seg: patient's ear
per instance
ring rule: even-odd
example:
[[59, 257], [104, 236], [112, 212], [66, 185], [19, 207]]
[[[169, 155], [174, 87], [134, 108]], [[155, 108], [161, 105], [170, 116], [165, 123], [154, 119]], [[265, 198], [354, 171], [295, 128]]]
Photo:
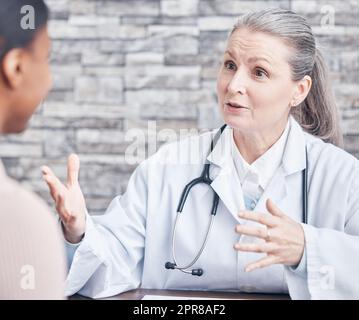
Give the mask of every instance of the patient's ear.
[[4, 80], [5, 84], [11, 89], [15, 89], [19, 87], [24, 79], [23, 71], [24, 67], [25, 54], [23, 49], [16, 48], [11, 50], [6, 54], [1, 62], [1, 74]]

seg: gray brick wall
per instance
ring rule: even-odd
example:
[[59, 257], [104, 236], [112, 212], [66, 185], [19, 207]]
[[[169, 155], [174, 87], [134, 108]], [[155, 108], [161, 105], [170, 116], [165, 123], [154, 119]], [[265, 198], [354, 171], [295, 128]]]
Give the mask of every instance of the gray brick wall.
[[256, 1], [228, 0], [73, 0], [47, 0], [52, 12], [50, 31], [53, 42], [53, 50], [51, 61], [54, 78], [54, 88], [32, 119], [28, 130], [23, 135], [0, 138], [0, 154], [10, 174], [51, 203], [45, 184], [41, 180], [40, 165], [49, 164], [63, 180], [66, 175], [66, 157], [71, 152], [79, 153], [82, 163], [80, 180], [91, 213], [102, 213], [113, 196], [124, 191], [129, 177], [136, 165], [124, 161], [124, 153], [131, 142], [126, 134], [132, 128], [141, 128], [152, 133], [161, 129], [170, 128], [178, 131], [182, 128], [212, 128], [220, 123], [217, 111], [215, 88], [216, 73], [228, 32], [238, 16], [246, 11], [271, 7], [289, 8], [307, 17], [312, 25], [329, 64], [337, 101], [340, 107], [347, 151], [359, 157], [359, 18], [359, 0], [343, 1], [280, 0]]

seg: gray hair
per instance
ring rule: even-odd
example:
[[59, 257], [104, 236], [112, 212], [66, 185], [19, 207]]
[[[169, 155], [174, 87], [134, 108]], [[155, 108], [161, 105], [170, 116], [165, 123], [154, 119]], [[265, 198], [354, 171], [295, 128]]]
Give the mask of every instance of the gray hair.
[[293, 81], [300, 81], [305, 75], [309, 75], [312, 79], [312, 86], [305, 100], [297, 106], [291, 108], [291, 113], [305, 131], [318, 137], [327, 142], [343, 147], [343, 139], [340, 126], [339, 113], [329, 83], [328, 70], [326, 66], [322, 55], [316, 44], [312, 30], [305, 18], [289, 10], [277, 9], [269, 9], [246, 14], [240, 17], [234, 26], [231, 35], [236, 29], [243, 28], [247, 28], [255, 32], [262, 32], [272, 35], [281, 39], [290, 47], [294, 49], [294, 53], [290, 58], [288, 62], [291, 68], [292, 76]]

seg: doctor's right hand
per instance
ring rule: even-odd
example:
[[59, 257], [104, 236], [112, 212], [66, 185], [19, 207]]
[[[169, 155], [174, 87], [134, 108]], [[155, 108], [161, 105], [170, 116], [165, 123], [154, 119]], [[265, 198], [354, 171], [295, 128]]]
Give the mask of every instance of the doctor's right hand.
[[50, 194], [55, 202], [57, 212], [60, 217], [62, 222], [64, 235], [67, 241], [74, 243], [80, 242], [84, 235], [86, 226], [86, 207], [85, 200], [78, 181], [80, 161], [77, 155], [71, 154], [68, 159], [67, 168], [67, 181], [66, 185], [62, 184], [50, 168], [46, 166], [42, 167], [43, 178], [46, 182], [50, 190]]

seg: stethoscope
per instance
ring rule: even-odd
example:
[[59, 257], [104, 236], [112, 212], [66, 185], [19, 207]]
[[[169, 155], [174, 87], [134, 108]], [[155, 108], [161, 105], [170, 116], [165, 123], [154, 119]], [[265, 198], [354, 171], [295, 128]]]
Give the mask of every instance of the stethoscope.
[[[165, 269], [176, 269], [195, 276], [203, 276], [203, 268], [196, 268], [189, 270], [197, 261], [200, 257], [206, 245], [210, 231], [212, 227], [214, 218], [217, 212], [219, 200], [219, 196], [211, 187], [212, 180], [209, 175], [210, 164], [207, 159], [206, 161], [200, 177], [194, 179], [187, 184], [182, 192], [179, 202], [172, 235], [172, 257], [174, 262], [165, 262]], [[197, 254], [191, 262], [183, 266], [178, 266], [175, 250], [175, 244], [177, 223], [191, 189], [196, 185], [203, 183], [210, 186], [213, 191], [214, 195], [211, 213], [211, 218], [202, 244]], [[307, 224], [308, 210], [308, 192], [307, 188], [308, 172], [308, 162], [307, 147], [306, 149], [306, 168], [302, 172], [302, 209], [303, 207], [302, 216], [302, 221]], [[218, 130], [211, 143], [208, 155], [212, 152], [219, 138], [226, 127], [226, 123]]]

